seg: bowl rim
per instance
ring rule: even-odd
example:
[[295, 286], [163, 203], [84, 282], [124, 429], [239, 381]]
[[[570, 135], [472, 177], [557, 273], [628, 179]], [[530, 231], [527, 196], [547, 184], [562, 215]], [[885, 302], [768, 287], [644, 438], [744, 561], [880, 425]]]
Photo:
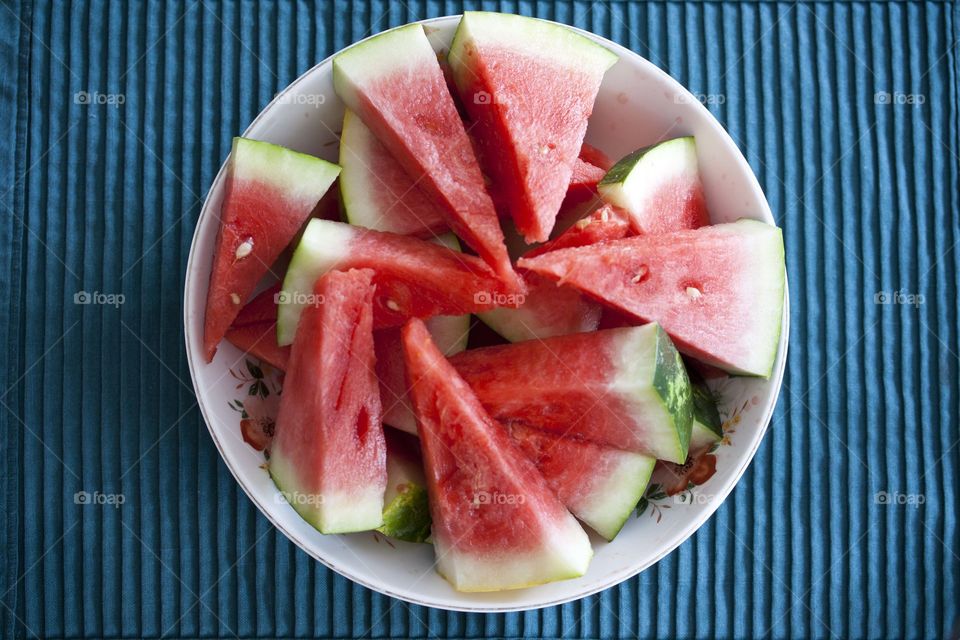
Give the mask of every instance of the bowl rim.
[[[503, 613], [535, 610], [564, 604], [593, 595], [617, 585], [637, 575], [660, 561], [689, 539], [709, 520], [738, 485], [764, 439], [779, 400], [786, 366], [790, 329], [790, 303], [788, 278], [785, 270], [783, 315], [775, 365], [769, 380], [774, 388], [752, 443], [738, 458], [734, 472], [712, 497], [708, 505], [687, 524], [660, 553], [640, 564], [625, 566], [622, 570], [608, 574], [601, 582], [575, 593], [532, 604], [512, 605], [474, 605], [439, 603], [396, 592], [384, 583], [376, 583], [341, 568], [311, 549], [272, 515], [269, 509], [254, 496], [235, 468], [215, 430], [195, 371], [197, 355], [191, 347], [189, 332], [198, 245], [202, 220], [210, 215], [211, 196], [225, 178], [229, 163], [229, 155], [223, 162], [206, 193], [191, 241], [185, 273], [184, 292], [184, 337], [188, 366], [201, 415], [222, 460], [239, 486], [266, 519], [289, 540], [315, 560], [331, 570], [371, 590], [408, 603], [444, 610], [469, 613]], [[745, 171], [754, 198], [763, 205], [757, 213], [768, 222], [776, 223], [766, 197], [752, 168], [731, 136], [709, 110], [698, 100], [692, 100], [700, 114]], [[255, 117], [241, 135], [245, 137], [263, 120], [274, 105], [288, 92], [343, 52], [387, 31], [411, 24], [431, 25], [460, 19], [463, 14], [452, 14], [415, 21], [373, 33], [341, 49], [309, 68], [278, 93]], [[688, 89], [654, 63], [637, 53], [611, 40], [580, 28], [554, 21], [537, 18], [572, 30], [614, 51], [621, 57], [633, 58], [649, 71], [683, 94], [692, 95]]]

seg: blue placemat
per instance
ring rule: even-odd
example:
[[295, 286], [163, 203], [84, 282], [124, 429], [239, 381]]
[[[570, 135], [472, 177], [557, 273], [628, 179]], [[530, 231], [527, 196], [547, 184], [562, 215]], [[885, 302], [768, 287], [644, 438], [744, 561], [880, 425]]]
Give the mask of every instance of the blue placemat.
[[787, 379], [771, 430], [743, 481], [708, 524], [665, 561], [615, 589], [563, 607], [512, 615], [462, 615], [407, 605], [362, 589], [313, 562], [267, 524], [237, 487], [218, 457], [195, 406], [181, 336], [181, 294], [188, 248], [202, 198], [236, 135], [280, 89], [323, 57], [371, 32], [413, 20], [461, 11], [462, 3], [361, 1], [259, 3], [192, 1], [180, 2], [4, 3], [0, 8], [0, 336], [4, 341], [0, 417], [2, 440], [0, 619], [4, 636], [88, 637], [285, 636], [354, 637], [746, 637], [941, 638], [957, 632], [960, 568], [958, 527], [958, 269], [960, 265], [957, 4], [950, 2], [537, 2], [468, 4], [555, 19], [603, 34], [646, 56], [701, 96], [745, 152], [785, 230], [793, 319]]

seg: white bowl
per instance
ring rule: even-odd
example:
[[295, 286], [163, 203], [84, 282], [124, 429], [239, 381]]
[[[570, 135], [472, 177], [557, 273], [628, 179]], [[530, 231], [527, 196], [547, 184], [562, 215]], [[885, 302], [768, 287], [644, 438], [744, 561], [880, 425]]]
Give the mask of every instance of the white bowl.
[[[717, 452], [717, 474], [682, 501], [672, 498], [656, 501], [640, 516], [632, 517], [617, 538], [609, 544], [595, 538], [595, 556], [586, 575], [580, 578], [521, 590], [481, 594], [458, 593], [433, 570], [434, 555], [431, 545], [390, 542], [373, 533], [324, 536], [310, 526], [282, 499], [263, 466], [264, 456], [242, 441], [238, 412], [229, 405], [248, 393], [230, 373], [245, 371], [243, 353], [223, 342], [212, 365], [205, 362], [202, 353], [203, 313], [226, 171], [224, 163], [209, 192], [192, 242], [185, 286], [185, 334], [189, 365], [200, 407], [217, 448], [242, 488], [269, 520], [303, 550], [333, 570], [376, 591], [417, 604], [463, 611], [500, 612], [556, 605], [592, 594], [632, 577], [667, 555], [700, 527], [729, 494], [755, 454], [772, 415], [783, 377], [789, 329], [788, 299], [785, 308], [779, 353], [771, 380], [726, 378], [720, 385], [722, 417], [737, 426]], [[606, 73], [590, 123], [586, 140], [614, 158], [662, 139], [684, 135], [696, 135], [701, 172], [711, 216], [715, 223], [750, 217], [773, 223], [772, 213], [753, 172], [732, 140], [700, 102], [672, 78], [644, 58], [608, 40], [580, 32], [617, 53], [621, 60]], [[265, 108], [242, 135], [283, 145], [336, 162], [343, 107], [333, 90], [331, 57], [303, 74]], [[423, 21], [436, 50], [445, 50], [452, 38], [459, 15]]]

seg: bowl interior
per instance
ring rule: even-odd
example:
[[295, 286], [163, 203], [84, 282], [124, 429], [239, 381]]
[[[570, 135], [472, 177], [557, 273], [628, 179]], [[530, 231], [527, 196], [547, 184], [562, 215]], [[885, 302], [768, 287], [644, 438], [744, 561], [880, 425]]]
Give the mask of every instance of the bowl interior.
[[[202, 413], [221, 455], [241, 486], [268, 519], [306, 552], [336, 571], [374, 590], [418, 604], [467, 611], [507, 611], [554, 605], [588, 595], [615, 584], [650, 566], [690, 536], [728, 495], [755, 452], [770, 419], [782, 378], [786, 352], [789, 313], [786, 307], [777, 363], [771, 380], [729, 379], [719, 384], [722, 417], [738, 420], [737, 434], [717, 451], [717, 472], [701, 489], [699, 497], [682, 503], [670, 498], [670, 511], [657, 511], [657, 506], [630, 520], [612, 544], [594, 537], [595, 556], [588, 573], [581, 578], [517, 591], [483, 594], [458, 594], [433, 569], [433, 547], [385, 540], [372, 533], [325, 536], [310, 527], [280, 496], [263, 466], [264, 456], [245, 443], [241, 436], [238, 411], [230, 404], [243, 398], [247, 388], [237, 390], [237, 377], [249, 376], [243, 354], [225, 342], [211, 365], [204, 362], [201, 346], [205, 298], [225, 179], [225, 165], [210, 189], [197, 226], [189, 258], [185, 296], [185, 332], [189, 364]], [[587, 141], [615, 158], [658, 140], [684, 135], [696, 135], [702, 177], [713, 222], [724, 222], [747, 216], [773, 223], [770, 209], [753, 174], [737, 147], [705, 108], [678, 83], [643, 58], [611, 42], [583, 32], [617, 53], [621, 59], [605, 75], [587, 135]], [[305, 73], [265, 108], [243, 135], [283, 145], [336, 162], [343, 107], [333, 90], [330, 58]], [[446, 50], [460, 17], [453, 16], [423, 22], [437, 51]]]

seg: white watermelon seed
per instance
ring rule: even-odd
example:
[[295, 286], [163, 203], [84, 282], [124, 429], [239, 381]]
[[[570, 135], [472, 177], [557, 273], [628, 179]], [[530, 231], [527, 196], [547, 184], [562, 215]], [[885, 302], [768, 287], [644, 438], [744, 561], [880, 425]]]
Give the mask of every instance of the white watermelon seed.
[[631, 280], [632, 283], [639, 283], [643, 278], [647, 274], [648, 270], [646, 266], [641, 266]]
[[252, 252], [253, 246], [253, 237], [247, 237], [237, 248], [235, 252], [235, 259], [240, 260], [248, 256]]
[[695, 300], [700, 298], [702, 295], [701, 291], [695, 287], [686, 287], [686, 293], [690, 298]]
[[397, 312], [401, 309], [396, 302], [391, 299], [386, 299], [385, 306], [392, 311]]
[[236, 305], [239, 305], [241, 301], [240, 296], [236, 293], [231, 293], [230, 296], [231, 301]]

